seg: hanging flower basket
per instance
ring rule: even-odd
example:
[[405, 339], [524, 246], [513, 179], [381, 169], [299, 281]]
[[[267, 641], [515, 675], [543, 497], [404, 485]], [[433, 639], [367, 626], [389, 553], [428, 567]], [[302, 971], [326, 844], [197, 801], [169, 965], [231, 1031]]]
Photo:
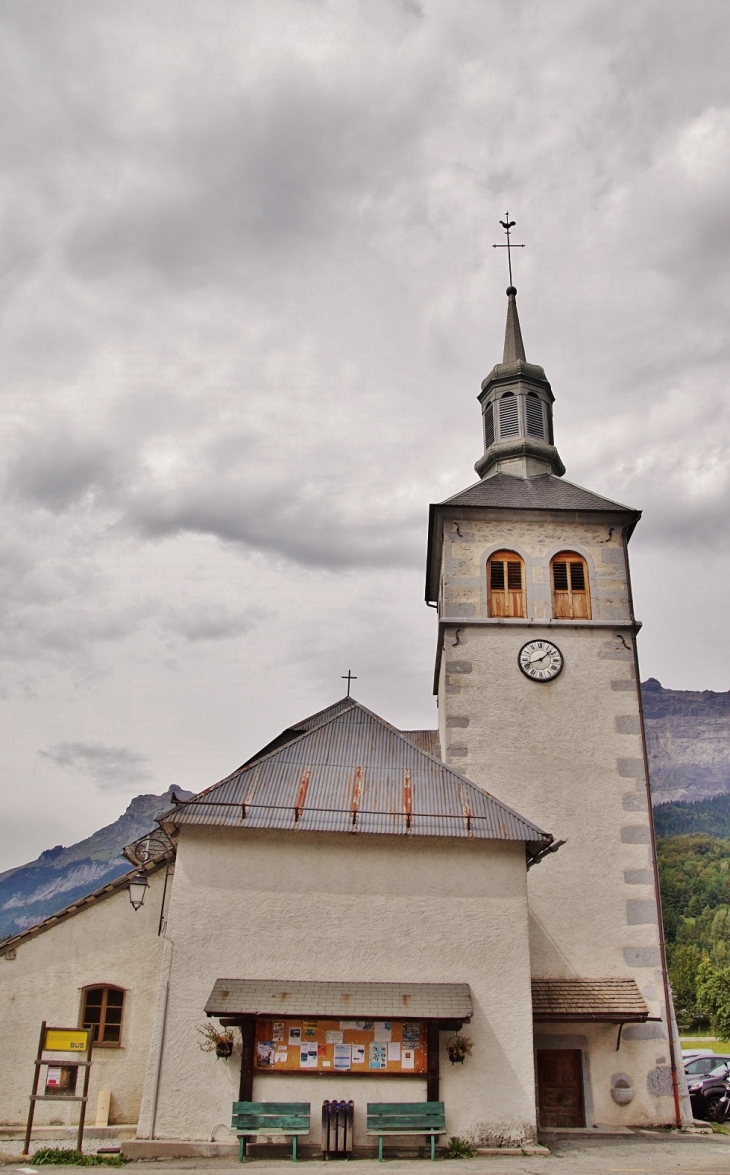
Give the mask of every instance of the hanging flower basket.
[[211, 1021], [202, 1026], [199, 1026], [197, 1030], [202, 1039], [198, 1042], [201, 1050], [205, 1052], [214, 1052], [217, 1058], [228, 1058], [233, 1054], [234, 1039], [232, 1031], [228, 1029], [219, 1029]]
[[474, 1043], [470, 1038], [458, 1035], [451, 1038], [447, 1045], [447, 1049], [450, 1060], [452, 1064], [463, 1064], [466, 1057], [471, 1055]]

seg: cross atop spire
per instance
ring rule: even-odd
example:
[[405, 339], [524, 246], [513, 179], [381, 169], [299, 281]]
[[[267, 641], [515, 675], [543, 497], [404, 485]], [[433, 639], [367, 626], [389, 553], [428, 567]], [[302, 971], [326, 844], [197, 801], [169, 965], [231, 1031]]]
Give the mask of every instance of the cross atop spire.
[[513, 284], [511, 257], [511, 248], [524, 248], [525, 244], [517, 244], [511, 243], [510, 236], [511, 230], [516, 224], [515, 220], [511, 220], [507, 211], [505, 215], [505, 220], [499, 222], [504, 230], [507, 238], [506, 243], [493, 244], [492, 248], [506, 248], [507, 252], [510, 289], [514, 289]]

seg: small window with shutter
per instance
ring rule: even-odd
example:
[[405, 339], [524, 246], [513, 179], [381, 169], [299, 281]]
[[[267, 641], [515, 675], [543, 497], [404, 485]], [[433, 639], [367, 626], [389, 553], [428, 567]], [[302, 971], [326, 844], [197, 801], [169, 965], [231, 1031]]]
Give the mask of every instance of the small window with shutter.
[[513, 393], [508, 392], [499, 400], [500, 420], [499, 418], [500, 439], [520, 434], [519, 433], [519, 424], [518, 401]]
[[544, 439], [545, 435], [543, 415], [543, 407], [540, 398], [534, 393], [528, 393], [526, 400], [526, 422], [528, 435], [540, 439]]
[[495, 438], [494, 413], [492, 404], [488, 404], [484, 413], [484, 436], [485, 450], [489, 448], [494, 442]]
[[501, 617], [524, 618], [526, 614], [525, 579], [524, 563], [517, 553], [503, 550], [494, 553], [489, 559], [487, 565], [487, 583], [488, 613], [490, 617]]
[[557, 619], [591, 619], [591, 611], [587, 565], [582, 557], [572, 552], [561, 552], [553, 558], [551, 565], [552, 579], [553, 617]]

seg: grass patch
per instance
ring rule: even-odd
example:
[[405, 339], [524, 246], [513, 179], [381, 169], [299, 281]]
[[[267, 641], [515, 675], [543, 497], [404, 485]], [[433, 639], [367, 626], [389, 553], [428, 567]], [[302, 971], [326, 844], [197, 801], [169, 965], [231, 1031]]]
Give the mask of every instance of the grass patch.
[[447, 1159], [469, 1159], [475, 1157], [477, 1152], [470, 1142], [464, 1139], [455, 1136], [450, 1139], [448, 1147], [445, 1152], [444, 1157]]
[[34, 1165], [70, 1165], [87, 1167], [104, 1165], [115, 1167], [124, 1166], [128, 1160], [121, 1155], [108, 1155], [86, 1154], [74, 1149], [60, 1148], [40, 1148], [31, 1155], [30, 1160]]
[[715, 1038], [700, 1037], [682, 1036], [680, 1042], [682, 1049], [707, 1049], [713, 1052], [720, 1053], [730, 1052], [730, 1041], [722, 1041]]
[[709, 1125], [711, 1126], [713, 1133], [717, 1134], [730, 1135], [730, 1125], [717, 1123], [710, 1120]]

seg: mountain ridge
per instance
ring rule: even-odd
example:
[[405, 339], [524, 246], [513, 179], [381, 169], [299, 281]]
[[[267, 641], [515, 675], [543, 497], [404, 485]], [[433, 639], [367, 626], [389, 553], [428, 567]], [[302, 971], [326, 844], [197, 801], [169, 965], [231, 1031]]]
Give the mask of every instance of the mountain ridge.
[[194, 793], [171, 786], [163, 795], [144, 794], [134, 797], [118, 819], [71, 846], [58, 845], [42, 852], [36, 860], [3, 872], [0, 876], [0, 941], [24, 930], [130, 870], [132, 866], [121, 850], [155, 828], [155, 818], [169, 807], [173, 791], [180, 799], [189, 799]]

